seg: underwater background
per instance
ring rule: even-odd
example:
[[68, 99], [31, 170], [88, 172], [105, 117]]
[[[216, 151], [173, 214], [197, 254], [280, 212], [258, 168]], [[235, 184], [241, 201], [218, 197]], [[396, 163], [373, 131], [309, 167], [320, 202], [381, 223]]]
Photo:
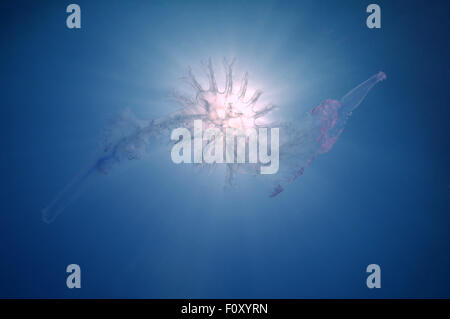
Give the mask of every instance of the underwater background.
[[[66, 28], [68, 1], [18, 1], [1, 1], [1, 103], [0, 298], [425, 298], [450, 297], [449, 120], [449, 5], [447, 1], [153, 1], [73, 1], [81, 7], [81, 30]], [[161, 149], [145, 159], [127, 162], [92, 182], [52, 224], [43, 223], [40, 212], [69, 181], [90, 161], [99, 143], [100, 131], [111, 116], [127, 107], [142, 119], [158, 118], [178, 108], [168, 97], [188, 68], [199, 69], [201, 60], [211, 57], [219, 67], [222, 57], [236, 57], [239, 70], [249, 72], [249, 82], [264, 90], [268, 98], [278, 105], [284, 118], [295, 118], [329, 98], [337, 99], [378, 71], [384, 71], [388, 78], [374, 88], [353, 115], [333, 150], [318, 157], [298, 180], [273, 199], [251, 178], [238, 185], [236, 190], [224, 192], [224, 172], [219, 169], [211, 173], [172, 163], [169, 152]], [[66, 266], [73, 263], [81, 265], [82, 289], [66, 288]], [[381, 266], [381, 289], [366, 288], [366, 266], [373, 263]], [[366, 7], [374, 2], [381, 6], [381, 29], [368, 29]]]

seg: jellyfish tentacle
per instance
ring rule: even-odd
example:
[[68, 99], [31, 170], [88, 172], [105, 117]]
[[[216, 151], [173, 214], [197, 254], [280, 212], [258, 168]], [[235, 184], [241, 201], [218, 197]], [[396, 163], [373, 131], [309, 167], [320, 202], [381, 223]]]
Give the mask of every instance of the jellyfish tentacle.
[[182, 106], [186, 108], [191, 107], [193, 107], [195, 104], [194, 100], [190, 98], [179, 92], [175, 91], [173, 93], [172, 91], [170, 98], [178, 103]]
[[248, 73], [247, 71], [244, 75], [242, 80], [240, 89], [238, 94], [238, 98], [239, 100], [243, 100], [245, 97], [247, 89], [248, 83]]
[[206, 73], [208, 78], [209, 84], [209, 91], [214, 93], [217, 92], [217, 83], [215, 77], [214, 68], [213, 70], [212, 62], [211, 58], [208, 58], [208, 61], [205, 63], [203, 63], [206, 69]]
[[233, 90], [233, 67], [235, 62], [235, 58], [234, 57], [230, 63], [228, 63], [226, 58], [224, 58], [223, 63], [225, 68], [226, 76], [226, 81], [224, 93], [227, 96], [231, 95]]
[[255, 120], [264, 116], [276, 109], [277, 109], [277, 106], [273, 104], [267, 104], [263, 109], [256, 111], [255, 112], [254, 118]]
[[188, 67], [188, 72], [187, 77], [184, 78], [187, 82], [189, 84], [196, 90], [197, 94], [204, 91], [200, 84], [198, 82], [192, 71], [191, 67]]
[[256, 90], [252, 96], [249, 100], [250, 101], [245, 102], [247, 105], [254, 106], [263, 93], [263, 91], [261, 90]]

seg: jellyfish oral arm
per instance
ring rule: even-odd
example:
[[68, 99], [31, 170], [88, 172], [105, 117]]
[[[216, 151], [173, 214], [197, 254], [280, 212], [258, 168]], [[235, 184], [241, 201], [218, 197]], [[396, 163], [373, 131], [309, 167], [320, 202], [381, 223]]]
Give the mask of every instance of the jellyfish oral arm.
[[[375, 85], [386, 78], [385, 73], [379, 72], [350, 91], [339, 101], [331, 99], [326, 100], [308, 112], [301, 122], [296, 125], [288, 123], [282, 127], [282, 135], [287, 136], [280, 147], [280, 153], [284, 155], [280, 159], [280, 164], [287, 173], [283, 175], [275, 184], [275, 186], [269, 196], [274, 197], [280, 194], [284, 189], [286, 185], [292, 182], [302, 175], [306, 169], [318, 155], [325, 153], [331, 150], [341, 135], [349, 118], [354, 110], [358, 107]], [[292, 170], [291, 166], [295, 166], [296, 170]]]
[[349, 115], [355, 109], [356, 109], [365, 98], [371, 89], [378, 83], [386, 79], [386, 74], [383, 72], [379, 72], [350, 91], [345, 95], [341, 98], [340, 102], [341, 106], [341, 114], [345, 115]]
[[42, 220], [46, 223], [52, 223], [56, 218], [59, 215], [70, 205], [77, 199], [82, 192], [85, 185], [88, 179], [90, 179], [95, 172], [93, 168], [86, 171], [81, 172], [68, 184], [58, 193], [55, 197], [42, 211]]

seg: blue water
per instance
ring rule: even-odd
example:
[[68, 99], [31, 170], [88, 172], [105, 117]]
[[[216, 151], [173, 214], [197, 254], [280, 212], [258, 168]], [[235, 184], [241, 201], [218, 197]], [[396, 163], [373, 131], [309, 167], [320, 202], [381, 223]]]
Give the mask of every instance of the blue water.
[[[1, 26], [1, 136], [0, 297], [67, 298], [317, 298], [450, 297], [449, 134], [448, 4], [444, 1], [376, 1], [382, 8], [382, 29], [367, 29], [365, 8], [371, 1], [76, 1], [82, 9], [82, 29], [70, 30], [65, 26], [67, 1], [3, 1], [0, 6]], [[127, 106], [145, 120], [158, 117], [177, 109], [175, 104], [166, 98], [189, 66], [198, 67], [201, 59], [212, 57], [218, 63], [224, 57], [236, 57], [239, 65], [250, 73], [250, 80], [262, 87], [287, 117], [300, 115], [328, 98], [338, 98], [380, 70], [386, 72], [388, 79], [377, 85], [356, 111], [332, 151], [317, 158], [301, 178], [273, 200], [254, 183], [243, 184], [237, 191], [223, 193], [223, 172], [198, 173], [188, 167], [173, 165], [168, 152], [160, 151], [147, 160], [126, 162], [108, 175], [97, 178], [53, 224], [42, 223], [40, 210], [88, 163], [97, 146], [100, 130], [110, 116]], [[67, 289], [65, 266], [79, 263], [82, 273], [82, 289]], [[381, 289], [366, 288], [366, 266], [373, 263], [381, 265]]]

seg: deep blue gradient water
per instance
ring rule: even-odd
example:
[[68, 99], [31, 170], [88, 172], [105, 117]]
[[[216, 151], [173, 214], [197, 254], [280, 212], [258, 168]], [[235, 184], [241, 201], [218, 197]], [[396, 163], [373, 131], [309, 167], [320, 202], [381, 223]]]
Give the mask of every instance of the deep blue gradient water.
[[[365, 26], [367, 1], [75, 1], [82, 9], [82, 29], [72, 31], [65, 26], [67, 1], [4, 1], [0, 4], [1, 26], [1, 134], [0, 297], [115, 298], [315, 298], [450, 297], [449, 132], [449, 64], [448, 1], [376, 1], [382, 8], [382, 29], [372, 30]], [[252, 181], [233, 192], [222, 192], [224, 177], [220, 170], [211, 174], [172, 164], [169, 153], [161, 150], [146, 160], [126, 162], [106, 176], [97, 178], [53, 224], [42, 223], [41, 210], [89, 161], [98, 144], [99, 132], [110, 116], [127, 107], [144, 119], [157, 118], [178, 108], [167, 97], [189, 65], [198, 69], [201, 60], [210, 57], [219, 65], [222, 57], [236, 57], [241, 70], [249, 70], [251, 83], [263, 88], [287, 118], [301, 114], [329, 98], [337, 99], [381, 69], [389, 78], [376, 86], [354, 114], [333, 150], [317, 158], [301, 178], [273, 200]], [[66, 266], [73, 263], [82, 266], [82, 289], [66, 288]], [[366, 288], [366, 266], [373, 263], [381, 265], [382, 289]]]

